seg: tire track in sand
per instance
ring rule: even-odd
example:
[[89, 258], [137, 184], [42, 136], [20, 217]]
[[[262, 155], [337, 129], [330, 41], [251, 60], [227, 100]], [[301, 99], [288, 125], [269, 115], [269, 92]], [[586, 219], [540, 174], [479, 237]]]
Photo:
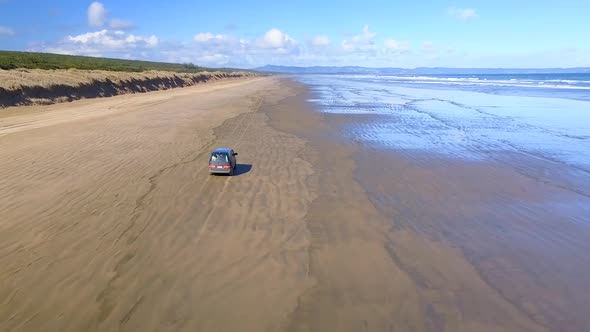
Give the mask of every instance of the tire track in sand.
[[[286, 192], [304, 192], [305, 188], [297, 178], [309, 171], [309, 166], [296, 159], [290, 170], [274, 170], [275, 165], [256, 165], [248, 172], [232, 178], [207, 176], [205, 156], [212, 144], [229, 137], [240, 147], [240, 161], [273, 158], [272, 152], [288, 160], [299, 147], [297, 140], [265, 129], [264, 118], [258, 115], [234, 117], [249, 110], [252, 95], [263, 90], [257, 97], [277, 96], [284, 94], [269, 80], [238, 88], [168, 100], [164, 103], [140, 108], [133, 112], [118, 109], [116, 114], [88, 118], [76, 117], [74, 123], [67, 123], [68, 117], [60, 118], [59, 123], [46, 126], [41, 124], [0, 137], [1, 150], [0, 211], [3, 216], [0, 250], [0, 298], [10, 299], [0, 305], [0, 331], [65, 331], [126, 329], [133, 330], [199, 330], [216, 327], [231, 326], [241, 330], [265, 330], [263, 326], [275, 326], [301, 283], [291, 271], [299, 264], [286, 264], [299, 260], [296, 245], [302, 238], [296, 234], [289, 245], [261, 258], [271, 245], [280, 244], [298, 223], [299, 210], [306, 205], [305, 195], [294, 200], [286, 199]], [[228, 197], [228, 203], [216, 206], [206, 227], [195, 242], [207, 208], [211, 208], [221, 186], [229, 182], [222, 195]], [[254, 300], [264, 304], [257, 309], [242, 305], [254, 289], [264, 296]], [[234, 133], [212, 140], [211, 130], [225, 118], [234, 118], [223, 124], [223, 133]], [[259, 280], [266, 280], [265, 285], [285, 289], [274, 295], [265, 293]], [[83, 103], [84, 109], [92, 112], [109, 100]], [[257, 318], [245, 322], [237, 316], [250, 314]], [[60, 105], [76, 112], [78, 103]], [[246, 131], [238, 121], [251, 121]], [[220, 289], [212, 298], [206, 294], [213, 289]], [[268, 317], [271, 308], [283, 308]], [[222, 223], [215, 214], [221, 214]]]
[[[149, 185], [148, 190], [137, 199], [128, 225], [117, 238], [111, 247], [115, 248], [118, 245], [119, 241], [126, 237], [126, 246], [132, 246], [135, 241], [143, 234], [153, 220], [152, 218], [144, 218], [143, 226], [134, 233], [129, 234], [132, 229], [137, 225], [138, 220], [143, 217], [146, 202], [151, 194], [157, 189], [158, 183], [164, 175], [178, 167], [189, 165], [201, 159], [204, 155], [208, 155], [209, 149], [199, 152], [189, 160], [180, 161], [165, 167], [159, 170], [153, 175], [148, 178]], [[115, 266], [114, 275], [96, 299], [101, 303], [98, 323], [102, 322], [112, 311], [114, 307], [112, 298], [114, 293], [114, 288], [113, 284], [118, 280], [123, 269], [136, 255], [137, 249], [130, 247], [127, 253], [121, 257]], [[140, 296], [141, 301], [135, 303], [121, 321], [126, 323], [137, 309], [137, 307], [143, 300], [143, 295]], [[243, 123], [247, 117], [247, 114], [242, 117], [240, 122], [236, 123], [228, 137], [232, 139], [238, 128], [242, 127]], [[203, 192], [203, 188], [207, 186], [211, 177], [207, 176], [197, 192]], [[217, 199], [209, 211], [204, 224], [205, 227], [208, 218], [212, 211], [216, 208], [218, 200]], [[218, 195], [222, 195], [229, 182], [231, 177], [224, 182], [224, 188]], [[240, 135], [240, 139], [247, 130], [247, 125]], [[259, 102], [257, 102], [254, 111], [259, 107]]]

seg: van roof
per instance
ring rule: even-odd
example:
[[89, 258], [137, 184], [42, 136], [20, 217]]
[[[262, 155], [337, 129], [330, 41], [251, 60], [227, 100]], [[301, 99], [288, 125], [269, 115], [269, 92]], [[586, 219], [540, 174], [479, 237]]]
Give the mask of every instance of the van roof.
[[231, 149], [229, 148], [217, 148], [213, 150], [212, 153], [229, 153]]

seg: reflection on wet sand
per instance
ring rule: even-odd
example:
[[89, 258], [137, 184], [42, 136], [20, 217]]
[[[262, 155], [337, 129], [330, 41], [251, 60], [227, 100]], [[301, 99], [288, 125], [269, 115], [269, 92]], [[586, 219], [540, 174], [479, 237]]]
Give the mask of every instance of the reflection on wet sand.
[[459, 249], [484, 280], [506, 300], [517, 307], [537, 322], [554, 330], [569, 331], [582, 331], [588, 326], [587, 309], [590, 287], [590, 281], [582, 276], [590, 275], [590, 260], [586, 254], [590, 249], [588, 221], [590, 214], [590, 198], [528, 178], [501, 164], [473, 162], [404, 154], [375, 154], [370, 151], [359, 152], [357, 160], [366, 160], [369, 153], [373, 162], [359, 162], [357, 177], [370, 194], [371, 200], [384, 214], [390, 216], [394, 230], [408, 230]]

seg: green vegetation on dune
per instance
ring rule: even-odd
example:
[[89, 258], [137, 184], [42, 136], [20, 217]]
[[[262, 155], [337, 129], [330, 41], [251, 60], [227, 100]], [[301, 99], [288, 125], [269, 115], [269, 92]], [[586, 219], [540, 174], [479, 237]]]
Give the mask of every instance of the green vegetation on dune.
[[67, 55], [44, 53], [7, 51], [0, 51], [0, 69], [6, 70], [19, 68], [34, 69], [67, 69], [100, 70], [132, 72], [139, 72], [149, 70], [156, 70], [180, 72], [192, 73], [206, 71], [235, 71], [235, 69], [219, 68], [214, 69], [197, 66], [191, 63], [184, 64], [131, 60]]

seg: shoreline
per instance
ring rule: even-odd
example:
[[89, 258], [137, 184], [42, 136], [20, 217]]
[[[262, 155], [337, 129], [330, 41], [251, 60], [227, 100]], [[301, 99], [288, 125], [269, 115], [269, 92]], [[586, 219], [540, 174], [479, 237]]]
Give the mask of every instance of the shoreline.
[[[401, 272], [398, 281], [407, 280], [406, 306], [415, 308], [415, 317], [408, 312], [391, 314], [396, 324], [406, 324], [404, 329], [429, 330], [475, 330], [538, 331], [553, 330], [574, 331], [583, 330], [589, 323], [583, 306], [590, 283], [578, 277], [589, 273], [583, 252], [590, 250], [586, 240], [590, 235], [587, 228], [588, 216], [587, 182], [576, 182], [576, 174], [570, 174], [553, 163], [540, 164], [537, 158], [519, 158], [498, 152], [492, 160], [470, 160], [429, 151], [405, 150], [364, 142], [348, 135], [349, 131], [372, 118], [369, 114], [323, 113], [318, 110], [314, 120], [294, 130], [319, 148], [320, 177], [329, 177], [321, 188], [342, 187], [336, 190], [323, 190], [320, 199], [332, 196], [333, 206], [323, 211], [332, 217], [337, 206], [354, 206], [366, 200], [363, 215], [357, 219], [365, 219], [364, 235], [371, 229], [380, 234], [371, 243], [385, 247], [395, 269]], [[365, 270], [377, 272], [388, 264], [384, 261], [379, 265]], [[347, 157], [342, 159], [335, 156], [334, 151], [347, 151]], [[334, 178], [344, 167], [350, 168], [347, 175]], [[351, 199], [345, 191], [360, 187]], [[354, 212], [350, 212], [334, 223], [346, 221]], [[387, 282], [381, 282], [382, 294], [387, 294]], [[377, 326], [388, 321], [374, 317]], [[277, 123], [301, 123], [301, 119]], [[403, 123], [412, 130], [413, 123]], [[329, 207], [329, 201], [321, 204]]]
[[[317, 279], [316, 285], [301, 296], [297, 309], [291, 314], [290, 329], [295, 330], [328, 330], [357, 331], [364, 328], [379, 330], [458, 330], [465, 329], [483, 331], [502, 329], [509, 331], [542, 331], [547, 330], [501, 296], [495, 288], [491, 287], [459, 249], [451, 243], [430, 238], [403, 225], [401, 221], [408, 216], [401, 211], [383, 209], [376, 202], [373, 193], [389, 186], [382, 181], [393, 174], [385, 172], [384, 163], [368, 163], [358, 156], [366, 150], [365, 146], [342, 138], [340, 130], [347, 121], [346, 116], [334, 116], [315, 111], [305, 100], [309, 98], [305, 94], [296, 102], [304, 111], [297, 114], [275, 111], [271, 112], [271, 126], [298, 136], [307, 142], [306, 157], [314, 167], [314, 175], [309, 182], [318, 190], [317, 196], [311, 203], [306, 219], [311, 238], [310, 251], [310, 274]], [[367, 181], [358, 178], [358, 171], [376, 181], [367, 187]], [[403, 191], [389, 191], [403, 199]], [[420, 182], [419, 178], [412, 176], [406, 180]]]

